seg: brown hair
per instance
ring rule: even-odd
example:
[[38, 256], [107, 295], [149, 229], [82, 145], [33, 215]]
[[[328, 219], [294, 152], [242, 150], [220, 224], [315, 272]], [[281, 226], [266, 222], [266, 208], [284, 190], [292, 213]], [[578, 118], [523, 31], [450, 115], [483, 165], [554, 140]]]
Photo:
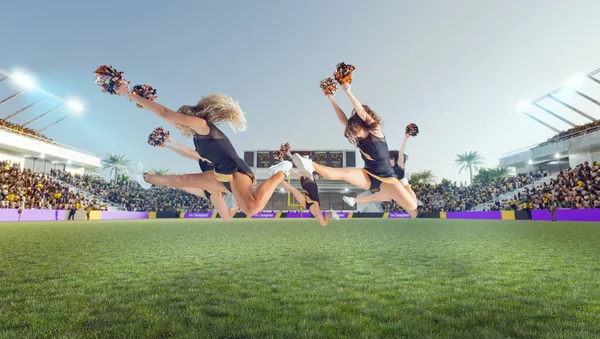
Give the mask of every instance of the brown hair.
[[353, 131], [358, 128], [366, 130], [370, 132], [379, 126], [381, 122], [381, 118], [367, 105], [361, 105], [371, 119], [368, 123], [363, 120], [357, 113], [354, 109], [350, 118], [348, 119], [345, 130], [344, 135], [351, 143], [356, 144], [359, 140], [354, 136]]
[[[185, 115], [198, 117], [212, 123], [229, 122], [230, 125], [235, 133], [245, 130], [247, 126], [245, 114], [240, 107], [237, 101], [229, 96], [221, 94], [213, 94], [201, 99], [195, 106], [183, 105], [176, 111]], [[193, 136], [196, 132], [189, 127], [180, 125], [179, 128], [182, 134], [187, 137]]]

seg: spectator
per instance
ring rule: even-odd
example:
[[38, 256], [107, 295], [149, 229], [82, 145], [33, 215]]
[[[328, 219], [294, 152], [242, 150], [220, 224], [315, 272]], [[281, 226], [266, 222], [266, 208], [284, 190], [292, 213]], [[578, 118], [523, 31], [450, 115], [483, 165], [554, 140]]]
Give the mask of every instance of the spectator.
[[30, 170], [21, 170], [19, 164], [13, 164], [7, 161], [2, 161], [0, 164], [0, 208], [11, 209], [57, 209], [64, 210], [71, 204], [75, 204], [94, 203], [93, 201], [88, 202], [82, 194], [72, 192], [65, 186], [43, 174], [35, 173]]
[[47, 141], [54, 142], [49, 138], [43, 135], [32, 129], [24, 127], [20, 125], [1, 119], [0, 120], [0, 128], [11, 131], [12, 132], [20, 134], [23, 134], [36, 137]]
[[70, 185], [94, 195], [104, 202], [108, 202], [117, 205], [124, 210], [131, 211], [178, 212], [193, 211], [197, 212], [204, 211], [210, 211], [212, 207], [209, 201], [199, 197], [180, 190], [163, 187], [154, 186], [149, 190], [142, 189], [137, 183], [130, 181], [120, 181], [116, 183], [113, 180], [109, 182], [98, 176], [73, 174], [56, 170], [51, 170], [51, 176]]

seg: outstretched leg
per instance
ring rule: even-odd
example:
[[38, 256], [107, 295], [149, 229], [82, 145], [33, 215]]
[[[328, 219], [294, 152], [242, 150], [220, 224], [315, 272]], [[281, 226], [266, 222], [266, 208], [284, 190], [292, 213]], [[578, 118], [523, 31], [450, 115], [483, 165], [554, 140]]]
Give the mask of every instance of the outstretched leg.
[[370, 188], [371, 182], [370, 177], [363, 170], [356, 168], [334, 168], [320, 165], [302, 157], [294, 153], [293, 158], [294, 164], [302, 171], [305, 176], [312, 178], [313, 172], [316, 172], [324, 178], [329, 180], [340, 181], [344, 181], [352, 185], [366, 190]]
[[240, 207], [238, 205], [228, 210], [226, 202], [222, 194], [213, 194], [210, 198], [213, 205], [219, 214], [222, 220], [226, 221], [232, 219], [235, 214], [239, 211]]
[[241, 208], [246, 214], [251, 216], [256, 214], [263, 210], [266, 204], [279, 184], [284, 181], [286, 175], [282, 172], [278, 172], [258, 186], [255, 191], [253, 188], [252, 180], [248, 175], [237, 172], [233, 174], [233, 179], [231, 182], [231, 186], [234, 196]]
[[389, 201], [392, 199], [384, 193], [380, 191], [379, 192], [366, 196], [354, 198], [354, 202], [360, 204], [367, 204], [371, 202], [380, 202]]
[[196, 188], [188, 187], [183, 187], [185, 188], [181, 188], [181, 190], [194, 195], [198, 196], [202, 198], [207, 199], [206, 195], [204, 190]]
[[417, 203], [401, 183], [393, 184], [382, 183], [380, 188], [382, 193], [388, 195], [391, 199], [395, 200], [398, 204], [414, 218], [418, 216], [418, 208]]
[[144, 180], [151, 184], [163, 186], [180, 189], [185, 188], [195, 188], [208, 191], [223, 192], [227, 192], [226, 188], [221, 182], [217, 180], [213, 172], [208, 172], [178, 175], [159, 175], [148, 173], [144, 174]]
[[281, 184], [284, 188], [286, 191], [290, 192], [302, 207], [306, 208], [306, 201], [304, 195], [298, 190], [290, 185], [284, 180]]
[[320, 204], [318, 203], [314, 203], [309, 209], [314, 217], [318, 220], [320, 225], [324, 227], [328, 224], [331, 218], [333, 213], [332, 212], [328, 212], [324, 217], [320, 208]]

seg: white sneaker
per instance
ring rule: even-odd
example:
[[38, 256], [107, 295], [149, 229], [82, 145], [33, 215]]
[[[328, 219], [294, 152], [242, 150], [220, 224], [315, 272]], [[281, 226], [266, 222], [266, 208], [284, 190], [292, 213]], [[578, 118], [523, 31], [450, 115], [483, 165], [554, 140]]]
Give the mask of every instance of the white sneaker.
[[407, 186], [409, 183], [407, 178], [404, 178], [400, 180], [403, 186]]
[[295, 166], [299, 169], [300, 169], [303, 175], [314, 181], [314, 175], [313, 177], [314, 167], [312, 161], [312, 160], [303, 157], [296, 153], [292, 155], [292, 161]]
[[423, 205], [422, 201], [418, 200], [417, 201], [418, 206], [423, 206]]
[[130, 177], [140, 185], [143, 189], [148, 190], [152, 187], [152, 184], [148, 183], [144, 178], [144, 174], [146, 170], [144, 166], [141, 162], [139, 162], [137, 167], [137, 171], [131, 171], [131, 173], [128, 169], [127, 172], [128, 172]]
[[355, 204], [355, 199], [353, 197], [343, 196], [343, 201], [351, 207], [353, 207]]
[[140, 173], [144, 173], [146, 172], [146, 168], [143, 164], [142, 162], [138, 162], [137, 167], [137, 172]]
[[279, 172], [283, 172], [286, 178], [289, 176], [289, 171], [293, 168], [293, 164], [289, 161], [285, 160], [277, 164], [270, 167], [269, 168], [269, 176], [273, 176]]
[[334, 211], [333, 210], [329, 212], [331, 212], [331, 218], [335, 220], [339, 220], [340, 218], [338, 214]]

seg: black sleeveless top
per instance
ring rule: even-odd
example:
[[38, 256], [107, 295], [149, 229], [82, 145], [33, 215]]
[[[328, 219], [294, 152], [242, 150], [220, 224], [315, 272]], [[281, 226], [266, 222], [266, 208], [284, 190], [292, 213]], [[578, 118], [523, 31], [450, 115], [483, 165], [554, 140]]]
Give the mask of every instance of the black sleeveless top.
[[205, 161], [201, 160], [199, 160], [199, 165], [202, 172], [213, 171], [214, 169], [214, 165]]
[[206, 164], [214, 166], [215, 173], [222, 174], [232, 174], [237, 171], [245, 173], [252, 173], [249, 167], [239, 156], [228, 138], [224, 135], [222, 131], [211, 122], [207, 122], [209, 129], [208, 135], [202, 135], [195, 133], [194, 140], [195, 149], [201, 157], [210, 161], [211, 162]]
[[400, 167], [401, 166], [394, 166], [393, 168], [398, 179], [403, 179], [405, 176], [405, 169]]
[[358, 149], [360, 150], [361, 156], [365, 164], [364, 169], [373, 174], [384, 178], [397, 177], [394, 170], [390, 163], [389, 156], [389, 149], [385, 138], [379, 138], [370, 133], [367, 138], [359, 140], [357, 144]]
[[305, 191], [305, 193], [308, 197], [308, 198], [314, 202], [320, 202], [317, 183], [313, 181], [303, 176], [302, 176], [300, 180], [301, 186]]

